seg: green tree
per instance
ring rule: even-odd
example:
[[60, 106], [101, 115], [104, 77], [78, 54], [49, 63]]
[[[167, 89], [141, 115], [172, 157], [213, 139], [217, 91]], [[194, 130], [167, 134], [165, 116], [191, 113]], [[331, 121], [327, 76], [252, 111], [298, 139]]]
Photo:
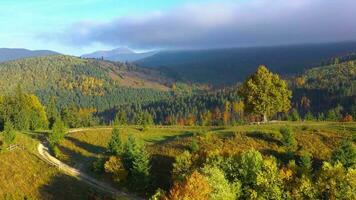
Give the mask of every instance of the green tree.
[[183, 180], [187, 175], [191, 173], [192, 169], [193, 162], [192, 160], [192, 156], [189, 151], [184, 151], [184, 152], [177, 156], [173, 165], [173, 173], [172, 171], [173, 179], [176, 180]]
[[313, 121], [314, 119], [314, 118], [313, 114], [309, 111], [308, 111], [305, 116], [304, 119], [304, 120], [309, 121]]
[[148, 186], [148, 184], [150, 180], [150, 156], [146, 150], [143, 144], [136, 139], [131, 135], [130, 135], [127, 142], [125, 146], [125, 149], [123, 155], [123, 159], [125, 167], [125, 169], [129, 169], [129, 180], [131, 187], [138, 191], [145, 191], [145, 190]]
[[281, 141], [284, 147], [289, 151], [293, 151], [295, 148], [297, 144], [294, 133], [292, 131], [289, 127], [283, 127], [278, 131], [281, 133], [282, 137]]
[[3, 138], [5, 145], [9, 145], [13, 143], [16, 137], [16, 134], [12, 124], [10, 121], [6, 121], [4, 125]]
[[247, 199], [282, 199], [283, 189], [283, 184], [278, 172], [277, 162], [275, 158], [271, 157], [264, 160], [259, 152], [255, 150], [251, 150], [242, 154], [239, 165], [240, 165], [239, 174], [242, 186], [242, 198]]
[[338, 146], [332, 153], [331, 160], [333, 164], [337, 164], [335, 163], [340, 162], [344, 167], [349, 168], [355, 168], [356, 170], [356, 147], [354, 143], [348, 140], [343, 140]]
[[201, 174], [205, 176], [207, 179], [211, 188], [212, 188], [212, 192], [210, 192], [210, 199], [219, 200], [234, 200], [238, 198], [240, 194], [240, 186], [242, 186], [238, 183], [232, 184], [231, 185], [225, 177], [224, 172], [222, 171], [218, 168], [209, 166], [205, 166], [201, 171]]
[[52, 148], [54, 147], [62, 141], [66, 133], [66, 128], [64, 124], [60, 118], [57, 118], [54, 123], [51, 131], [48, 136], [48, 140]]
[[121, 111], [117, 113], [114, 119], [114, 124], [117, 125], [126, 125], [127, 123], [127, 115], [125, 111]]
[[109, 141], [107, 149], [110, 154], [117, 155], [121, 155], [123, 152], [123, 143], [121, 139], [120, 132], [120, 130], [116, 127], [114, 127], [112, 131], [112, 135], [110, 141]]
[[311, 173], [312, 169], [312, 154], [308, 153], [310, 152], [304, 151], [303, 151], [300, 156], [299, 163], [299, 165], [301, 169], [301, 173], [304, 174], [308, 175], [308, 177]]
[[288, 90], [286, 82], [284, 80], [280, 79], [278, 75], [272, 73], [264, 66], [260, 66], [255, 73], [250, 76], [242, 85], [239, 89], [239, 93], [243, 98], [246, 111], [250, 113], [262, 115], [265, 122], [267, 122], [268, 118], [272, 116], [278, 112], [287, 112], [290, 108], [291, 91]]
[[49, 125], [49, 128], [53, 129], [52, 128], [52, 127], [56, 120], [60, 116], [58, 111], [57, 109], [56, 100], [54, 96], [52, 96], [49, 101], [48, 105], [46, 109]]

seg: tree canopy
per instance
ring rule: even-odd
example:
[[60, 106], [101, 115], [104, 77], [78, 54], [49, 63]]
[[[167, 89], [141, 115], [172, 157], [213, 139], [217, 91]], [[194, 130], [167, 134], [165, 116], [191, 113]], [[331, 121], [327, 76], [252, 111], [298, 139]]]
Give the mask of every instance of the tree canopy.
[[243, 98], [245, 106], [245, 111], [263, 116], [265, 121], [267, 121], [269, 117], [279, 112], [287, 112], [291, 107], [291, 91], [287, 87], [287, 85], [285, 81], [279, 78], [278, 74], [274, 74], [268, 70], [265, 66], [261, 65], [254, 74], [253, 74], [243, 83], [239, 89], [239, 93]]

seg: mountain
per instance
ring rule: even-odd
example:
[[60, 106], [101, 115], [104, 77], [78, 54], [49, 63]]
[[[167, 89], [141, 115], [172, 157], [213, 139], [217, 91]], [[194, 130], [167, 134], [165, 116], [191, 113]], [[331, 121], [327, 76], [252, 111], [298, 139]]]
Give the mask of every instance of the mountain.
[[153, 55], [157, 52], [149, 52], [141, 53], [137, 53], [127, 48], [117, 48], [112, 50], [106, 51], [97, 51], [89, 54], [85, 54], [80, 57], [87, 58], [103, 59], [106, 60], [113, 61], [130, 62], [139, 60]]
[[53, 51], [45, 50], [36, 50], [20, 49], [4, 48], [0, 48], [0, 62], [4, 62], [12, 60], [16, 60], [18, 59], [30, 57], [42, 56], [55, 55], [60, 53], [58, 53]]
[[349, 52], [356, 52], [356, 42], [343, 43], [313, 44], [287, 46], [265, 47], [236, 48], [224, 49], [198, 50], [165, 51], [159, 52], [152, 56], [134, 62], [140, 67], [159, 68], [171, 76], [179, 80], [197, 83], [206, 83], [214, 85], [220, 85], [233, 84], [244, 80], [250, 74], [254, 72], [259, 65], [264, 64], [272, 71], [280, 74], [286, 76], [303, 73], [307, 69], [320, 65], [321, 62], [331, 57], [345, 54]]
[[150, 69], [143, 69], [139, 68], [134, 65], [116, 62], [111, 62], [92, 59], [83, 59], [71, 56], [57, 55], [45, 56], [21, 59], [4, 63], [0, 63], [0, 91], [2, 94], [14, 91], [19, 85], [26, 91], [36, 94], [46, 104], [52, 95], [58, 98], [58, 105], [77, 105], [82, 107], [93, 108], [100, 110], [110, 108], [118, 104], [124, 104], [130, 102], [144, 102], [164, 98], [166, 94], [170, 90], [171, 80], [165, 78], [160, 72]]

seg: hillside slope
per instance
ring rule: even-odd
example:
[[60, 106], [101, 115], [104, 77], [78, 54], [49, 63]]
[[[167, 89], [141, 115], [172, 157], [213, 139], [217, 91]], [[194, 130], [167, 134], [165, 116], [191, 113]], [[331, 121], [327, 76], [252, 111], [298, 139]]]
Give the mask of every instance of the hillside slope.
[[356, 51], [356, 42], [350, 42], [348, 43], [319, 44], [290, 46], [268, 47], [238, 48], [225, 49], [205, 50], [166, 51], [160, 52], [150, 57], [137, 61], [138, 66], [157, 68], [161, 68], [173, 77], [181, 80], [193, 82], [208, 83], [215, 85], [226, 84], [234, 84], [245, 79], [248, 75], [254, 72], [258, 66], [262, 64], [266, 65], [271, 71], [276, 72], [282, 75], [289, 75], [301, 73], [314, 66], [318, 66], [322, 61], [331, 57], [340, 55]]
[[341, 105], [343, 108], [345, 113], [356, 114], [356, 59], [352, 60], [348, 60], [340, 63], [338, 61], [322, 66], [308, 70], [303, 74], [295, 79], [293, 84], [294, 90], [293, 97], [297, 103], [299, 98], [306, 96], [310, 101], [310, 107], [317, 111], [328, 109]]
[[60, 54], [58, 53], [53, 51], [45, 50], [33, 50], [35, 51], [24, 49], [18, 49], [4, 48], [0, 48], [0, 62], [4, 62], [8, 61], [13, 60], [30, 57], [42, 56], [55, 55]]
[[24, 90], [34, 93], [46, 102], [50, 96], [55, 96], [60, 100], [59, 104], [69, 105], [73, 104], [78, 106], [91, 107], [107, 108], [119, 103], [130, 101], [149, 101], [155, 98], [161, 98], [165, 92], [170, 89], [165, 84], [169, 85], [170, 80], [167, 79], [157, 71], [148, 69], [141, 69], [129, 64], [107, 62], [89, 59], [83, 59], [69, 56], [57, 55], [55, 56], [49, 56], [24, 59], [0, 64], [0, 91], [4, 93], [12, 91], [20, 84]]

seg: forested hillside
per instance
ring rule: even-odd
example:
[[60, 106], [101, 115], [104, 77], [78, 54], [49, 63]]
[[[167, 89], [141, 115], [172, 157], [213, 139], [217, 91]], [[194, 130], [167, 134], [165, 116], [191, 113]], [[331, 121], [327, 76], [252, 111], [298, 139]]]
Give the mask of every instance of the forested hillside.
[[80, 107], [93, 108], [99, 110], [107, 109], [117, 104], [130, 102], [134, 101], [139, 102], [149, 102], [164, 98], [171, 84], [169, 79], [167, 79], [158, 72], [154, 70], [137, 68], [136, 66], [129, 64], [108, 62], [91, 59], [82, 59], [69, 56], [58, 55], [51, 56], [28, 58], [0, 64], [0, 89], [3, 93], [12, 92], [19, 85], [27, 92], [36, 94], [44, 104], [47, 104], [51, 96], [55, 97], [59, 107], [63, 106], [74, 105]]
[[337, 57], [328, 62], [326, 66], [322, 66], [308, 70], [301, 76], [295, 78], [293, 83], [294, 91], [294, 99], [301, 110], [310, 109], [315, 112], [334, 108], [343, 112], [355, 115], [356, 109], [356, 59], [351, 55], [347, 56]]
[[160, 52], [150, 57], [137, 61], [139, 66], [155, 68], [160, 68], [165, 71], [171, 76], [180, 80], [185, 81], [203, 83], [208, 83], [214, 85], [232, 84], [243, 81], [247, 76], [255, 71], [258, 66], [262, 64], [267, 66], [270, 70], [283, 76], [288, 75], [302, 74], [305, 70], [320, 65], [321, 61], [325, 61], [331, 57], [343, 55], [352, 52], [356, 52], [356, 43], [332, 43], [330, 44], [323, 44], [301, 45], [290, 46], [268, 47], [238, 48], [207, 50], [196, 50], [166, 51]]

